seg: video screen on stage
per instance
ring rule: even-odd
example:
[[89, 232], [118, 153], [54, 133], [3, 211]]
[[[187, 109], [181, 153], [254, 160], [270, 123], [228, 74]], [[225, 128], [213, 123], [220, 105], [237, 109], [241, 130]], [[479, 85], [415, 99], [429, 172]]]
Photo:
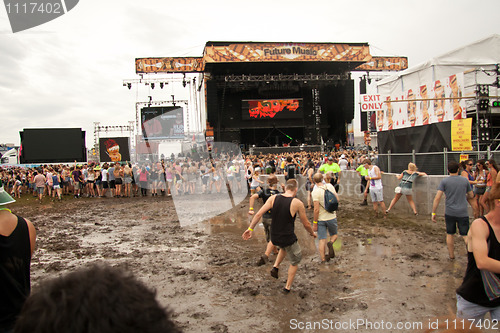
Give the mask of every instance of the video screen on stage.
[[81, 162], [86, 160], [85, 132], [78, 128], [53, 128], [49, 129], [25, 129], [20, 133], [21, 141], [21, 163], [44, 163], [71, 162], [76, 161]]
[[263, 119], [299, 119], [303, 117], [303, 99], [299, 98], [295, 99], [276, 99], [254, 100], [242, 100], [242, 120]]
[[141, 114], [142, 132], [145, 139], [152, 140], [175, 139], [184, 139], [184, 133], [183, 108], [176, 106], [170, 106], [166, 107], [146, 107], [141, 109]]
[[100, 162], [113, 162], [130, 161], [129, 142], [129, 137], [114, 137], [112, 138], [99, 138], [99, 144]]

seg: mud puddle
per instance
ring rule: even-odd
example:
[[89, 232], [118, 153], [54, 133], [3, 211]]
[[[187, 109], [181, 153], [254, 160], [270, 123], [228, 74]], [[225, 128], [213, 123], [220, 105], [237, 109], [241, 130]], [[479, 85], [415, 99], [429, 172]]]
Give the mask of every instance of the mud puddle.
[[[447, 260], [444, 223], [435, 224], [424, 218], [390, 216], [387, 220], [375, 218], [370, 208], [360, 207], [355, 203], [344, 203], [338, 215], [339, 240], [336, 246], [336, 258], [321, 266], [316, 242], [304, 230], [297, 217], [296, 232], [304, 254], [290, 294], [281, 294], [288, 268], [287, 259], [282, 263], [278, 280], [270, 277], [271, 262], [259, 267], [255, 264], [266, 248], [262, 226], [256, 228], [254, 238], [243, 242], [241, 235], [250, 222], [247, 199], [231, 210], [202, 223], [181, 227], [172, 199], [167, 196], [125, 199], [82, 199], [36, 205], [20, 201], [13, 206], [15, 212], [30, 219], [37, 226], [38, 246], [32, 261], [33, 288], [43, 279], [65, 273], [94, 262], [105, 262], [130, 269], [149, 286], [156, 289], [159, 301], [173, 310], [175, 321], [187, 332], [261, 332], [324, 331], [325, 326], [308, 329], [307, 324], [317, 322], [330, 325], [329, 330], [343, 332], [418, 332], [420, 329], [389, 329], [379, 330], [336, 326], [354, 321], [360, 322], [421, 323], [426, 330], [429, 319], [455, 312], [455, 289], [460, 285], [466, 266], [465, 249], [457, 245], [457, 260]], [[312, 211], [306, 213], [312, 219]]]

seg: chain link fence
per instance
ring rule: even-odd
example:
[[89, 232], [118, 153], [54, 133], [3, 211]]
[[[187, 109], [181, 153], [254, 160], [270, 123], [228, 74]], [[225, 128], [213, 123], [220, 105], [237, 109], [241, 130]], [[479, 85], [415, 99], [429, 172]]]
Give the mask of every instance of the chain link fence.
[[378, 166], [382, 171], [390, 173], [399, 173], [406, 169], [407, 169], [409, 161], [415, 163], [420, 171], [428, 174], [429, 175], [444, 175], [448, 174], [447, 169], [448, 162], [453, 161], [460, 162], [460, 155], [468, 155], [468, 158], [474, 161], [482, 159], [493, 159], [496, 161], [500, 162], [500, 151], [465, 151], [461, 152], [451, 151], [445, 149], [441, 152], [437, 152], [417, 153], [414, 151], [410, 153], [393, 153], [389, 152], [385, 154], [378, 154]]

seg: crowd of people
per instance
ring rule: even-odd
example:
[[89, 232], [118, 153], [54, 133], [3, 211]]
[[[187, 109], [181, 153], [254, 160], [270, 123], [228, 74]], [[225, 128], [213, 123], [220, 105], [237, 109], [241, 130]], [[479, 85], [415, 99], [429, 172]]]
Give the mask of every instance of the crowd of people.
[[[230, 184], [233, 191], [251, 191], [249, 210], [252, 220], [242, 236], [246, 240], [252, 238], [254, 229], [262, 220], [266, 233], [266, 250], [256, 263], [262, 265], [268, 264], [271, 252], [277, 255], [269, 275], [278, 279], [280, 265], [286, 257], [290, 263], [283, 292], [290, 292], [302, 255], [295, 231], [294, 221], [298, 214], [303, 226], [310, 236], [319, 240], [318, 253], [322, 265], [335, 257], [334, 245], [338, 238], [338, 225], [336, 209], [327, 204], [327, 193], [331, 194], [338, 203], [341, 199], [336, 188], [345, 170], [356, 170], [360, 177], [364, 199], [361, 205], [366, 205], [369, 193], [376, 215], [386, 218], [400, 198], [405, 195], [414, 214], [418, 215], [413, 198], [413, 185], [418, 178], [427, 176], [412, 163], [397, 177], [400, 181], [390, 205], [386, 210], [383, 195], [382, 171], [378, 168], [376, 156], [352, 151], [341, 151], [332, 153], [308, 152], [237, 157], [231, 153], [205, 156], [184, 156], [172, 160], [149, 164], [113, 163], [96, 164], [48, 165], [35, 168], [0, 169], [0, 205], [9, 204], [26, 193], [34, 195], [41, 201], [45, 195], [61, 201], [63, 195], [95, 197], [104, 197], [108, 193], [113, 197], [128, 197], [136, 195], [188, 195], [220, 192], [225, 183]], [[457, 315], [461, 318], [482, 320], [487, 312], [497, 321], [500, 317], [500, 209], [500, 175], [495, 160], [479, 161], [466, 160], [460, 163], [452, 161], [448, 164], [449, 177], [444, 178], [438, 186], [432, 209], [432, 221], [436, 222], [436, 211], [442, 196], [446, 197], [445, 209], [446, 239], [450, 260], [455, 258], [453, 237], [458, 230], [467, 248], [468, 264], [463, 283], [457, 290]], [[7, 249], [0, 254], [0, 263], [2, 284], [9, 285], [17, 292], [4, 300], [0, 307], [8, 308], [11, 315], [2, 325], [10, 329], [30, 292], [29, 281], [29, 261], [35, 246], [36, 232], [31, 222], [13, 214], [9, 209], [0, 207], [0, 247]], [[299, 177], [305, 177], [308, 195], [304, 202], [297, 198]], [[20, 258], [18, 267], [12, 270], [9, 263], [12, 257]], [[476, 219], [469, 224], [468, 204], [472, 207]], [[262, 198], [262, 207], [254, 213], [255, 203]], [[280, 183], [276, 175], [284, 175], [285, 183]], [[306, 214], [307, 209], [312, 209], [312, 222]], [[266, 174], [267, 185], [261, 178], [260, 174]]]
[[[227, 181], [234, 192], [245, 192], [243, 185], [247, 179], [252, 193], [263, 182], [258, 178], [262, 174], [284, 174], [286, 179], [293, 178], [297, 175], [312, 177], [312, 171], [318, 169], [327, 157], [321, 153], [311, 153], [302, 152], [293, 154], [242, 155], [224, 154], [187, 155], [154, 163], [149, 162], [141, 163], [120, 162], [102, 163], [80, 163], [41, 165], [37, 167], [19, 167], [0, 168], [0, 178], [8, 191], [15, 199], [27, 194], [35, 195], [41, 202], [45, 196], [55, 200], [63, 200], [64, 196], [83, 197], [124, 197], [170, 195], [184, 195], [204, 193], [221, 193]], [[345, 151], [329, 157], [331, 161], [338, 160], [332, 172], [337, 179], [342, 171], [358, 165], [362, 160], [358, 151]]]

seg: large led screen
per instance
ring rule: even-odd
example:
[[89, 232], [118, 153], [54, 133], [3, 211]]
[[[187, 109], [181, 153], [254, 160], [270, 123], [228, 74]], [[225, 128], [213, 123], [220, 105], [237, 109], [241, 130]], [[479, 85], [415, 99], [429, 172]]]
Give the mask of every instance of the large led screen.
[[299, 99], [277, 99], [255, 100], [242, 100], [242, 120], [263, 119], [299, 119], [303, 117], [303, 100], [298, 98]]
[[152, 140], [175, 139], [184, 139], [183, 107], [170, 106], [168, 107], [150, 107], [142, 108], [141, 113], [142, 132], [143, 132], [144, 139]]
[[129, 142], [129, 137], [115, 137], [113, 138], [100, 138], [99, 140], [100, 162], [113, 162], [130, 161]]
[[79, 162], [86, 161], [85, 132], [78, 128], [52, 128], [50, 129], [25, 129], [20, 133], [21, 141], [21, 163], [58, 163], [78, 161]]

